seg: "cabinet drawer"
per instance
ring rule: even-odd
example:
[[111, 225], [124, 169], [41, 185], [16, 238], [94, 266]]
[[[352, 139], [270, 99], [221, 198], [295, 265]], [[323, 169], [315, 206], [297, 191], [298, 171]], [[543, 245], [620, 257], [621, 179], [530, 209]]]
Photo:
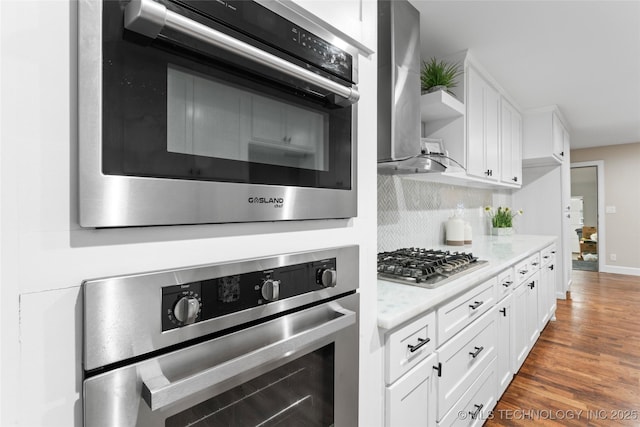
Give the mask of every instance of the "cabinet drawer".
[[544, 266], [555, 261], [556, 246], [555, 245], [551, 245], [541, 251], [541, 265]]
[[496, 379], [496, 359], [494, 358], [462, 397], [456, 403], [442, 420], [438, 423], [438, 427], [445, 427], [454, 426], [458, 427], [469, 426], [481, 426], [488, 418], [497, 401], [496, 388], [497, 390]]
[[436, 418], [435, 391], [435, 378], [436, 372], [433, 368], [437, 361], [437, 355], [433, 354], [421, 362], [407, 373], [403, 378], [397, 381], [392, 385], [385, 388], [385, 427], [431, 427], [435, 425]]
[[536, 253], [536, 254], [530, 256], [528, 259], [531, 273], [532, 272], [538, 271], [540, 268], [540, 253]]
[[532, 273], [531, 268], [529, 264], [529, 260], [525, 259], [516, 264], [514, 268], [515, 272], [516, 280], [516, 285], [523, 283]]
[[454, 338], [437, 350], [440, 370], [438, 381], [438, 419], [441, 420], [450, 409], [469, 388], [480, 374], [496, 356], [497, 336], [497, 311], [494, 307], [475, 321]]
[[386, 350], [386, 361], [385, 378], [386, 384], [391, 384], [406, 372], [416, 365], [423, 359], [435, 351], [436, 345], [436, 317], [435, 312], [431, 312], [401, 328], [388, 334], [386, 340], [385, 346]]
[[505, 295], [509, 293], [516, 285], [516, 281], [514, 275], [514, 271], [512, 267], [500, 273], [497, 277], [497, 299], [499, 300]]
[[495, 277], [468, 291], [455, 299], [437, 309], [438, 335], [438, 342], [440, 345], [444, 343], [482, 314], [489, 310], [496, 303], [496, 295], [495, 286], [497, 282], [497, 278]]

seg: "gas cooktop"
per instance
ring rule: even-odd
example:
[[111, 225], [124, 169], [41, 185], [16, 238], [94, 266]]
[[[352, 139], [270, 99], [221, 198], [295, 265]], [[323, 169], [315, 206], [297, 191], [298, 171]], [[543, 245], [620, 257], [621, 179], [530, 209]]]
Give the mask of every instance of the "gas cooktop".
[[377, 262], [378, 278], [390, 281], [433, 289], [485, 266], [487, 262], [474, 257], [472, 253], [456, 252], [417, 248], [404, 248], [393, 251], [379, 253]]

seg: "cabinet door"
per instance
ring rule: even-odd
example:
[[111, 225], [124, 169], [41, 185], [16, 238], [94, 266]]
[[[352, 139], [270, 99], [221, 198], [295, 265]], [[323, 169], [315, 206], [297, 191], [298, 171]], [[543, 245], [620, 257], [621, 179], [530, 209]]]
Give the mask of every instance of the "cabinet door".
[[514, 341], [515, 334], [514, 330], [513, 311], [513, 295], [510, 294], [498, 303], [498, 337], [497, 369], [498, 383], [498, 398], [503, 394], [511, 381], [513, 376], [513, 355], [515, 346]]
[[539, 301], [538, 292], [540, 288], [540, 272], [538, 271], [525, 281], [524, 285], [526, 288], [527, 295], [526, 300], [526, 330], [528, 342], [528, 349], [530, 350], [536, 342], [540, 332], [538, 314], [539, 314], [538, 307]]
[[529, 346], [529, 342], [527, 330], [527, 303], [528, 289], [525, 283], [518, 286], [514, 291], [513, 296], [513, 300], [514, 314], [513, 318], [514, 336], [514, 352], [512, 358], [513, 373], [515, 374], [521, 367], [528, 354]]
[[500, 121], [500, 97], [498, 92], [491, 86], [485, 82], [484, 91], [484, 107], [485, 151], [485, 169], [490, 173], [486, 177], [490, 180], [495, 181], [499, 180], [500, 176], [499, 147]]
[[553, 155], [562, 161], [564, 156], [564, 142], [566, 130], [565, 130], [564, 126], [555, 112], [552, 116], [552, 129], [553, 151]]
[[522, 136], [522, 119], [520, 114], [507, 100], [501, 99], [501, 124], [500, 147], [500, 157], [501, 161], [500, 168], [500, 180], [505, 183], [512, 184], [522, 184], [522, 156], [521, 152]]
[[499, 180], [499, 146], [498, 142], [499, 132], [499, 94], [471, 65], [467, 69], [467, 96], [466, 100], [467, 106], [467, 174], [479, 177], [492, 181]]
[[436, 425], [436, 408], [435, 371], [433, 367], [437, 364], [437, 354], [432, 354], [391, 386], [386, 387], [385, 394], [385, 426], [390, 427], [431, 427]]

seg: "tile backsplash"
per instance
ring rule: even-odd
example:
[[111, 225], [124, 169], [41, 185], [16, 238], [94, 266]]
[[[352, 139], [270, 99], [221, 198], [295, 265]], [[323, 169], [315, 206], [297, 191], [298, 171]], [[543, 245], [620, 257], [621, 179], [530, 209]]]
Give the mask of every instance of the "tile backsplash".
[[427, 248], [443, 245], [445, 240], [445, 223], [455, 212], [459, 204], [464, 204], [464, 220], [471, 224], [474, 236], [489, 234], [489, 220], [484, 211], [484, 206], [509, 206], [511, 201], [510, 192], [477, 188], [415, 180], [404, 177], [384, 175], [378, 175], [378, 252], [387, 251], [405, 247], [422, 247]]

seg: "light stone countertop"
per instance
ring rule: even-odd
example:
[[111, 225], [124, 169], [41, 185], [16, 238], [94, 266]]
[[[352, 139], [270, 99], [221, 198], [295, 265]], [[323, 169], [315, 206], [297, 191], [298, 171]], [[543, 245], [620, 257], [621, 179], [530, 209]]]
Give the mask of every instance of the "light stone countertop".
[[464, 246], [444, 246], [433, 248], [452, 251], [471, 252], [479, 259], [489, 261], [486, 266], [434, 289], [429, 289], [382, 280], [377, 280], [378, 302], [377, 311], [378, 327], [386, 330], [390, 330], [419, 315], [425, 314], [444, 302], [483, 282], [488, 279], [495, 276], [508, 267], [556, 242], [557, 236], [529, 235], [514, 235], [510, 236], [474, 236], [473, 244]]

